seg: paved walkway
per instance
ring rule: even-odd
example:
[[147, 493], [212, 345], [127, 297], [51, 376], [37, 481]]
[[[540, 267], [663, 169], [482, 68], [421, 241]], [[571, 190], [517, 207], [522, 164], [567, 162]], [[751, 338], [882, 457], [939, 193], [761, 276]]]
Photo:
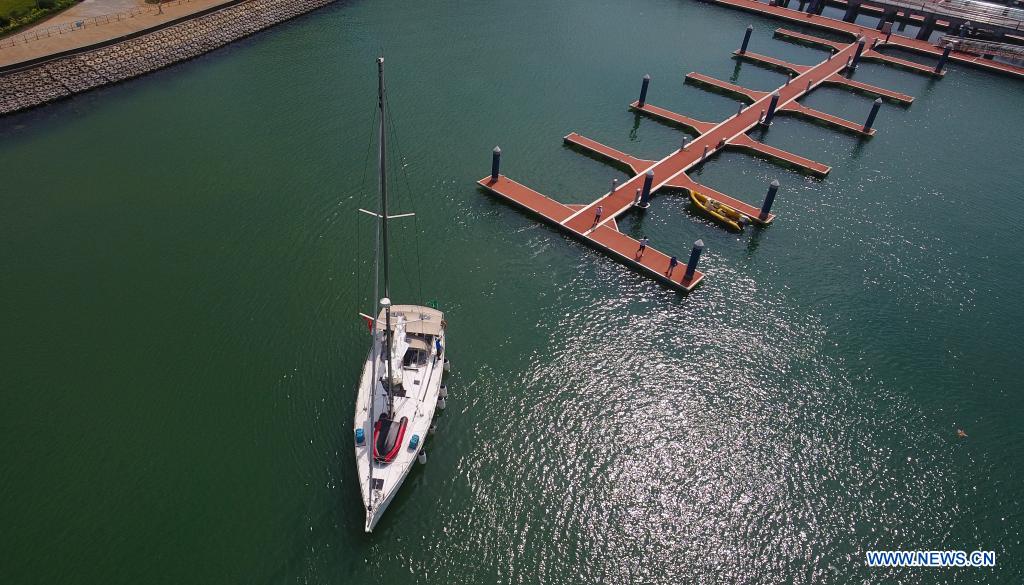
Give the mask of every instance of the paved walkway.
[[62, 23], [71, 23], [89, 18], [119, 13], [127, 13], [137, 8], [155, 7], [146, 3], [145, 0], [83, 0], [77, 4], [39, 23], [21, 32], [30, 32], [38, 28], [44, 28]]
[[[141, 0], [84, 0], [83, 2], [54, 17], [25, 30], [0, 40], [0, 67], [25, 62], [74, 49], [78, 49], [156, 27], [166, 23], [228, 2], [228, 0], [177, 0], [162, 5], [162, 15], [158, 6], [146, 4]], [[83, 22], [82, 26], [74, 27], [75, 22]]]

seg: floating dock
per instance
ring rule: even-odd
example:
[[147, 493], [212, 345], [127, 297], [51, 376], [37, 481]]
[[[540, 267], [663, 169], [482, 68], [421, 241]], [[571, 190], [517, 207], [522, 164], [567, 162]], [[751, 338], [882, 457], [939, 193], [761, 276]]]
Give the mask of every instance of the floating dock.
[[[684, 265], [681, 255], [674, 271], [668, 270], [671, 254], [648, 247], [642, 257], [638, 254], [640, 242], [620, 232], [615, 219], [634, 208], [646, 209], [654, 192], [664, 188], [700, 193], [739, 210], [754, 225], [769, 225], [776, 217], [771, 211], [779, 186], [774, 180], [759, 207], [696, 182], [686, 173], [726, 148], [740, 149], [815, 177], [825, 177], [831, 169], [828, 165], [764, 144], [746, 134], [756, 127], [768, 128], [776, 115], [793, 115], [868, 139], [876, 133], [873, 124], [883, 101], [909, 107], [914, 97], [849, 78], [863, 60], [877, 61], [929, 76], [942, 77], [947, 60], [964, 61], [983, 68], [1011, 74], [1018, 68], [953, 52], [950, 48], [938, 49], [927, 43], [852, 24], [750, 0], [708, 0], [713, 3], [736, 7], [857, 36], [852, 42], [843, 43], [785, 29], [776, 29], [775, 36], [782, 40], [813, 45], [830, 51], [826, 59], [815, 65], [798, 65], [747, 50], [753, 28], [748, 27], [740, 48], [733, 57], [782, 71], [792, 76], [773, 92], [756, 91], [694, 72], [686, 74], [685, 82], [732, 97], [741, 102], [736, 114], [720, 122], [702, 121], [646, 103], [651, 77], [643, 78], [639, 99], [628, 106], [631, 110], [697, 135], [692, 141], [682, 140], [679, 149], [656, 161], [641, 159], [573, 132], [563, 138], [566, 143], [578, 150], [631, 172], [633, 176], [587, 205], [565, 205], [500, 174], [501, 149], [494, 149], [491, 175], [477, 181], [482, 188], [537, 215], [550, 224], [636, 269], [680, 290], [690, 292], [704, 277], [697, 267], [704, 245], [698, 239]], [[848, 120], [804, 106], [797, 100], [825, 83], [876, 97], [864, 124]], [[934, 67], [885, 55], [877, 51], [884, 46], [896, 46], [941, 56]]]

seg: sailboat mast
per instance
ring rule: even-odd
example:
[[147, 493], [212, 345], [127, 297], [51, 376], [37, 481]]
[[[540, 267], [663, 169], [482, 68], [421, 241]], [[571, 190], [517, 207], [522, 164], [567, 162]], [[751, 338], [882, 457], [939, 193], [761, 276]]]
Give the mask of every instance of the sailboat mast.
[[[381, 201], [381, 210], [380, 214], [382, 239], [382, 251], [384, 279], [384, 296], [390, 300], [389, 280], [388, 215], [386, 169], [386, 107], [384, 77], [383, 67], [384, 61], [383, 57], [378, 57], [378, 101], [380, 114], [379, 127], [379, 178]], [[392, 369], [392, 350], [391, 307], [390, 302], [385, 307], [386, 319], [385, 340], [387, 369], [387, 383], [384, 387], [388, 397], [388, 418], [393, 418], [393, 396], [391, 385], [394, 379]]]
[[389, 280], [388, 221], [387, 187], [386, 168], [386, 114], [385, 93], [383, 65], [384, 61], [383, 57], [379, 57], [377, 61], [378, 65], [378, 99], [380, 116], [379, 123], [379, 181], [381, 201], [381, 212], [383, 247], [384, 296], [390, 299]]

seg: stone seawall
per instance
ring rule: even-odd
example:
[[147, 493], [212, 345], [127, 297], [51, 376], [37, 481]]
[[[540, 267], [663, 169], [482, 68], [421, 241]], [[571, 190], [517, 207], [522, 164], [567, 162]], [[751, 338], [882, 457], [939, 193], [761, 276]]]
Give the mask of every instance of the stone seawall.
[[200, 55], [284, 21], [329, 4], [335, 0], [248, 0], [241, 3], [178, 23], [162, 29], [101, 48], [48, 61], [27, 69], [0, 75], [0, 115], [30, 108], [106, 85], [126, 80]]

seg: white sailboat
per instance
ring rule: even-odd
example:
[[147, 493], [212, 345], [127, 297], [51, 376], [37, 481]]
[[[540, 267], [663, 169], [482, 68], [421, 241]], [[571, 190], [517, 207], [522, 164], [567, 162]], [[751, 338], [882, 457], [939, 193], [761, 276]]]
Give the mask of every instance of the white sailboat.
[[[425, 462], [424, 444], [431, 427], [436, 407], [444, 409], [447, 391], [442, 382], [443, 372], [447, 369], [445, 327], [446, 323], [442, 312], [434, 308], [416, 305], [391, 305], [389, 283], [388, 220], [408, 215], [388, 216], [386, 164], [386, 105], [382, 58], [378, 58], [380, 213], [363, 211], [378, 218], [378, 273], [375, 277], [374, 299], [380, 298], [380, 308], [375, 317], [363, 316], [371, 325], [372, 344], [360, 379], [354, 419], [355, 457], [361, 492], [366, 513], [365, 530], [371, 532], [392, 500], [416, 461]], [[378, 296], [381, 283], [383, 287], [383, 298]]]

